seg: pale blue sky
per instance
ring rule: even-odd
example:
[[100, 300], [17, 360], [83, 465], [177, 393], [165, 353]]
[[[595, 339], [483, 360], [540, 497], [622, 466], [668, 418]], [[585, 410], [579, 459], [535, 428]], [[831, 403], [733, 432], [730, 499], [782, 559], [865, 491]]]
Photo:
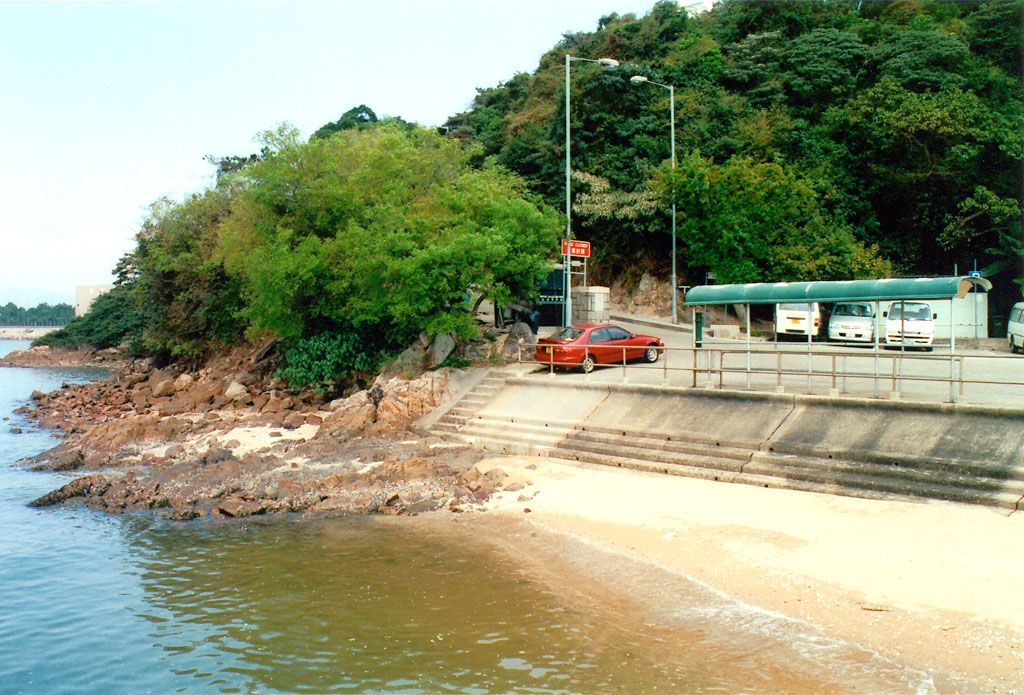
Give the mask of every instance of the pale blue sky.
[[286, 120], [307, 134], [361, 102], [378, 112], [433, 126], [469, 106], [477, 87], [493, 86], [519, 72], [532, 72], [541, 56], [567, 31], [594, 31], [599, 17], [612, 12], [646, 14], [655, 0], [436, 0], [432, 2], [405, 0], [335, 2], [0, 3], [0, 152], [0, 247], [3, 251], [0, 303], [74, 302], [74, 286], [112, 282], [111, 271], [118, 258], [133, 247], [133, 236], [149, 204], [164, 194], [177, 199], [212, 182], [212, 168], [203, 161], [203, 154], [247, 154], [255, 150], [253, 135]]

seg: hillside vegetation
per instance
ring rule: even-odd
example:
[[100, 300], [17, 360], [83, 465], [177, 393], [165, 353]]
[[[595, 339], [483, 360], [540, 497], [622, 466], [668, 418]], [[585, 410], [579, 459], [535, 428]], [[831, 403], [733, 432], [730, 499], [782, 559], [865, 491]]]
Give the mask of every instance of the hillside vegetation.
[[500, 302], [531, 293], [560, 234], [560, 215], [537, 199], [517, 176], [488, 161], [474, 166], [480, 151], [423, 128], [385, 121], [370, 128], [351, 128], [305, 142], [287, 125], [263, 134], [261, 155], [235, 159], [221, 169], [216, 185], [179, 203], [163, 199], [155, 203], [137, 235], [136, 249], [120, 261], [116, 289], [98, 299], [91, 313], [42, 341], [54, 345], [87, 342], [100, 346], [123, 343], [136, 352], [187, 362], [247, 339], [280, 338], [283, 349], [282, 375], [296, 386], [328, 383], [340, 376], [372, 375], [385, 358], [407, 346], [421, 333], [470, 335], [476, 328], [468, 301], [473, 294]]
[[[532, 294], [565, 231], [565, 56], [620, 61], [614, 72], [580, 60], [571, 67], [573, 235], [594, 243], [597, 279], [607, 281], [636, 267], [666, 275], [670, 264], [670, 205], [678, 208], [678, 262], [690, 284], [700, 284], [709, 270], [722, 282], [839, 279], [962, 272], [976, 260], [997, 283], [990, 306], [997, 312], [1018, 297], [1024, 266], [1020, 203], [1024, 197], [1024, 111], [1021, 74], [1024, 1], [956, 2], [747, 2], [728, 0], [695, 17], [674, 2], [658, 2], [645, 17], [606, 15], [594, 31], [565, 34], [532, 71], [479, 91], [470, 111], [451, 117], [440, 133], [358, 106], [317, 130], [307, 143], [286, 124], [263, 134], [259, 154], [211, 158], [217, 183], [183, 201], [157, 200], [138, 233], [136, 248], [119, 262], [115, 289], [97, 301], [91, 313], [43, 342], [116, 346], [168, 360], [195, 361], [243, 340], [281, 339], [281, 374], [298, 386], [365, 377], [421, 334], [473, 333], [472, 300], [484, 296], [500, 304]], [[670, 107], [676, 119], [676, 168], [669, 161]], [[629, 81], [635, 74], [676, 89], [672, 105], [666, 88]]]
[[[976, 260], [1019, 298], [1011, 279], [1021, 277], [1021, 213], [1024, 136], [1021, 71], [1022, 2], [988, 2], [752, 2], [725, 0], [697, 17], [673, 2], [658, 2], [645, 17], [606, 15], [593, 32], [566, 33], [533, 70], [479, 92], [471, 109], [446, 123], [452, 135], [483, 146], [485, 153], [521, 175], [552, 205], [565, 208], [565, 56], [618, 59], [621, 67], [609, 72], [590, 62], [571, 63], [571, 159], [574, 179], [573, 234], [594, 243], [599, 267], [610, 277], [640, 262], [665, 270], [671, 245], [669, 203], [678, 203], [679, 262], [697, 285], [712, 270], [721, 282], [863, 278], [897, 274], [950, 274]], [[677, 171], [670, 174], [669, 90], [629, 81], [635, 74], [675, 88]]]

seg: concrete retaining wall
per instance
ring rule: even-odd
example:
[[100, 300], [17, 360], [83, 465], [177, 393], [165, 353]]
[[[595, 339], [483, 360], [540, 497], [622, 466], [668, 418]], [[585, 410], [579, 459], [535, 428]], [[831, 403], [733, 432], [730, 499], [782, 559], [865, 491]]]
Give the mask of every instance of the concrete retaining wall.
[[447, 434], [496, 451], [554, 456], [595, 463], [773, 487], [784, 487], [857, 496], [946, 499], [1018, 510], [1024, 497], [1024, 410], [718, 390], [714, 391], [641, 385], [579, 384], [553, 378], [508, 378]]

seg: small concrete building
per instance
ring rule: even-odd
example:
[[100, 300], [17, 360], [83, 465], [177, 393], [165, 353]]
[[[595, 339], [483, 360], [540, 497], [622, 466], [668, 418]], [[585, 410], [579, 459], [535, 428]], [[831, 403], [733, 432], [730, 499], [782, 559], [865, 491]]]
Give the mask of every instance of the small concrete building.
[[90, 309], [96, 298], [114, 288], [114, 284], [105, 284], [101, 285], [76, 286], [75, 317], [84, 316]]

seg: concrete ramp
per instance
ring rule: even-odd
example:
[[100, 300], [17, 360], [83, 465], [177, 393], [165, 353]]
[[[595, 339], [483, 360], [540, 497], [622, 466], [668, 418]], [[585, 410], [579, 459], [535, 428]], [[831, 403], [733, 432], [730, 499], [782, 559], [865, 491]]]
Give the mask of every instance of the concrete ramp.
[[539, 455], [642, 470], [717, 480], [856, 496], [945, 499], [1018, 510], [1024, 497], [1024, 410], [714, 390], [651, 386], [578, 383], [547, 377], [509, 377], [500, 384], [486, 384], [485, 396], [471, 395], [473, 408], [462, 407], [460, 420], [433, 432], [501, 453]]

